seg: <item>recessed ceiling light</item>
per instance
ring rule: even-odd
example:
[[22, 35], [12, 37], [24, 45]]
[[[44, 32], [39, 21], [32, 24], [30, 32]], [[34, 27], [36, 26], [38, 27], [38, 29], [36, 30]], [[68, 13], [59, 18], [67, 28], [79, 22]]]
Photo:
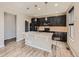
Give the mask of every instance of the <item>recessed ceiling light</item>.
[[29, 8], [26, 9], [29, 10]]
[[56, 7], [59, 5], [56, 3], [53, 5]]
[[37, 9], [40, 10], [40, 8]]
[[48, 2], [43, 2], [46, 4], [48, 4]]
[[36, 4], [35, 7], [38, 7]]

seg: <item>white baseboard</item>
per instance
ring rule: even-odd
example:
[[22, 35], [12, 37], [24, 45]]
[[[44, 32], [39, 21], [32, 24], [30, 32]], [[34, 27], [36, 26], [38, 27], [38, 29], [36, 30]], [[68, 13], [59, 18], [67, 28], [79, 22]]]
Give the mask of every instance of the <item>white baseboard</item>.
[[25, 38], [21, 38], [17, 39], [16, 37], [16, 42], [18, 42], [24, 39]]
[[3, 45], [5, 44], [1, 45], [0, 44], [0, 48], [6, 47]]

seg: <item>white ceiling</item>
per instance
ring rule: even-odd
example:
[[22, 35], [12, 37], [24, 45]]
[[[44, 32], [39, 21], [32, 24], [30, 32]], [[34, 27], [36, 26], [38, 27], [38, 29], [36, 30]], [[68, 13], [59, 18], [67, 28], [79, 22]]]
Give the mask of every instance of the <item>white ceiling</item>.
[[[35, 17], [48, 15], [53, 14], [66, 12], [66, 11], [71, 3], [69, 2], [48, 2], [48, 4], [46, 6], [44, 2], [0, 2], [0, 6], [3, 6], [8, 8], [12, 8], [26, 14], [28, 16]], [[55, 7], [54, 5], [57, 3], [59, 5]], [[38, 7], [34, 7], [34, 5], [38, 5]], [[27, 8], [30, 8], [28, 11]], [[40, 8], [40, 10], [37, 9]]]

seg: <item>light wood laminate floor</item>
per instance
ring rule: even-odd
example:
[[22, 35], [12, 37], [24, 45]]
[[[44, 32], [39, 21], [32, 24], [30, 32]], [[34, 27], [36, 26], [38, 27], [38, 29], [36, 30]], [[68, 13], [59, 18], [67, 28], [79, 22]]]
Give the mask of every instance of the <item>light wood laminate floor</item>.
[[3, 57], [52, 57], [50, 56], [55, 57], [72, 57], [73, 56], [71, 52], [71, 51], [66, 49], [66, 44], [63, 42], [59, 42], [59, 41], [55, 44], [58, 46], [53, 46], [52, 50], [52, 54], [51, 54], [48, 52], [35, 48], [31, 47], [27, 45], [25, 45], [25, 41], [23, 40], [19, 42], [12, 41], [7, 43], [5, 47], [4, 48], [0, 48], [0, 56]]

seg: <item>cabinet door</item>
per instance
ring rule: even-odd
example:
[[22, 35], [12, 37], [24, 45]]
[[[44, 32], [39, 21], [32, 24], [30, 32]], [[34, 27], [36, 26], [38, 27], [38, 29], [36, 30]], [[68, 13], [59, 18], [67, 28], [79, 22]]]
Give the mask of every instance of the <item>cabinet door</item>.
[[62, 26], [66, 26], [66, 15], [62, 16], [61, 17], [61, 21], [62, 25], [61, 23]]
[[45, 18], [37, 18], [37, 21], [38, 25], [44, 25], [45, 21]]
[[52, 25], [56, 25], [56, 21], [55, 17], [49, 17], [47, 18], [48, 20], [46, 21]]
[[34, 18], [32, 18], [31, 21], [34, 25], [37, 25], [37, 20]]
[[35, 23], [35, 18], [32, 18], [31, 21], [33, 23]]
[[57, 16], [56, 19], [56, 25], [59, 26], [66, 26], [66, 17], [64, 16]]
[[55, 25], [56, 26], [60, 26], [61, 18], [57, 16], [56, 18], [55, 16], [55, 22], [56, 20]]

